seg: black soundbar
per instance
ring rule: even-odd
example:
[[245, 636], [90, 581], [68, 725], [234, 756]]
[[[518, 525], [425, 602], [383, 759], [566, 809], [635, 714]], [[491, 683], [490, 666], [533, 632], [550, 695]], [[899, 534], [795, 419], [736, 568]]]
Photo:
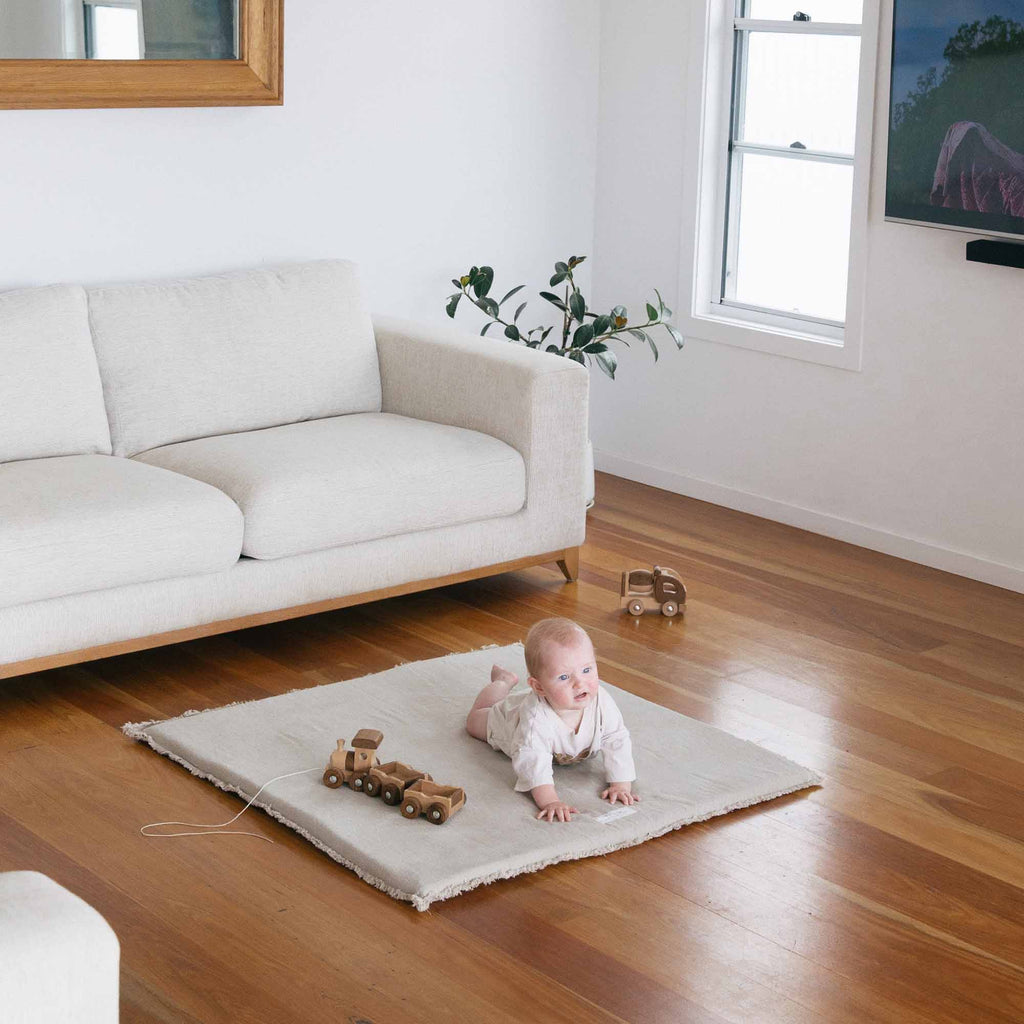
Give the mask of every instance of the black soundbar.
[[968, 261], [978, 262], [1011, 267], [1024, 268], [1024, 244], [987, 239], [972, 240], [966, 244], [966, 257]]

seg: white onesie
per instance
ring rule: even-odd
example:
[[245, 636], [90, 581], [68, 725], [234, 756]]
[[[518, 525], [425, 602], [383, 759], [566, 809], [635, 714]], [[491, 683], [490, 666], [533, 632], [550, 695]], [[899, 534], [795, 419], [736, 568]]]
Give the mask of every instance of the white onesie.
[[487, 739], [491, 746], [511, 757], [517, 777], [515, 791], [524, 792], [545, 784], [553, 784], [552, 760], [563, 765], [594, 757], [600, 752], [604, 755], [605, 774], [607, 782], [631, 782], [636, 778], [629, 734], [617, 705], [605, 689], [599, 688], [597, 701], [588, 703], [576, 731], [571, 730], [553, 709], [532, 690], [512, 694], [488, 710]]

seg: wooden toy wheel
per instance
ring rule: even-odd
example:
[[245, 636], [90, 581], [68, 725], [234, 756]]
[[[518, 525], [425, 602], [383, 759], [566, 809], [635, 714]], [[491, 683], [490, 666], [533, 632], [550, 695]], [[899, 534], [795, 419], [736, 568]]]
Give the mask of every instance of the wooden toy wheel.
[[661, 605], [661, 613], [667, 617], [674, 617], [678, 612], [678, 605], [674, 602], [668, 601]]
[[413, 819], [418, 817], [420, 813], [420, 809], [419, 805], [415, 800], [407, 799], [401, 804], [401, 814], [408, 819]]
[[392, 806], [396, 805], [401, 801], [402, 793], [400, 787], [393, 783], [389, 783], [384, 786], [382, 790], [382, 798], [384, 802]]
[[366, 776], [363, 788], [366, 795], [370, 797], [377, 797], [380, 792], [381, 788], [380, 782], [372, 776]]
[[367, 773], [356, 773], [350, 779], [349, 784], [352, 789], [362, 792], [364, 791], [367, 780]]
[[644, 604], [641, 600], [635, 599], [630, 601], [627, 607], [630, 614], [638, 617], [643, 615], [645, 608]]
[[448, 811], [444, 804], [436, 802], [428, 806], [427, 813], [427, 818], [431, 823], [439, 825], [444, 823], [448, 818]]
[[323, 781], [325, 785], [331, 788], [337, 788], [341, 786], [342, 780], [340, 773], [335, 769], [330, 767], [325, 770], [323, 777]]

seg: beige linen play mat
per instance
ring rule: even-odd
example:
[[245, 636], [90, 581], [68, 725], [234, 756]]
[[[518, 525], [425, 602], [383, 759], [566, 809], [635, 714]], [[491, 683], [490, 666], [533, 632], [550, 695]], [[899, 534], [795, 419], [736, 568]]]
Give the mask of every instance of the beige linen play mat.
[[[464, 732], [465, 715], [495, 661], [526, 677], [521, 644], [402, 665], [378, 674], [156, 722], [125, 724], [124, 732], [214, 784], [249, 799], [271, 778], [304, 769], [315, 770], [271, 783], [254, 803], [374, 886], [424, 911], [430, 904], [487, 883], [567, 860], [605, 854], [652, 838], [676, 828], [818, 784], [817, 774], [761, 747], [608, 685], [631, 731], [642, 803], [615, 811], [598, 797], [603, 785], [601, 758], [554, 770], [558, 794], [584, 812], [569, 824], [539, 822], [530, 795], [513, 792], [514, 777], [509, 759]], [[381, 761], [397, 760], [431, 774], [437, 783], [465, 788], [467, 804], [442, 825], [404, 818], [398, 809], [346, 787], [329, 789], [320, 778], [339, 737], [350, 740], [360, 728], [378, 729], [385, 734], [378, 753]]]

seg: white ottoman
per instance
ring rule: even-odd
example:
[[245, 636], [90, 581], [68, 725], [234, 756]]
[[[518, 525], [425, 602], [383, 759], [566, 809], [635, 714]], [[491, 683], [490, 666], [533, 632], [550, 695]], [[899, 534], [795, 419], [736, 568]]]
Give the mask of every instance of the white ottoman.
[[116, 935], [101, 915], [87, 903], [41, 873], [30, 871], [0, 872], [0, 1017], [7, 1024], [117, 1024], [119, 1011], [119, 945]]

